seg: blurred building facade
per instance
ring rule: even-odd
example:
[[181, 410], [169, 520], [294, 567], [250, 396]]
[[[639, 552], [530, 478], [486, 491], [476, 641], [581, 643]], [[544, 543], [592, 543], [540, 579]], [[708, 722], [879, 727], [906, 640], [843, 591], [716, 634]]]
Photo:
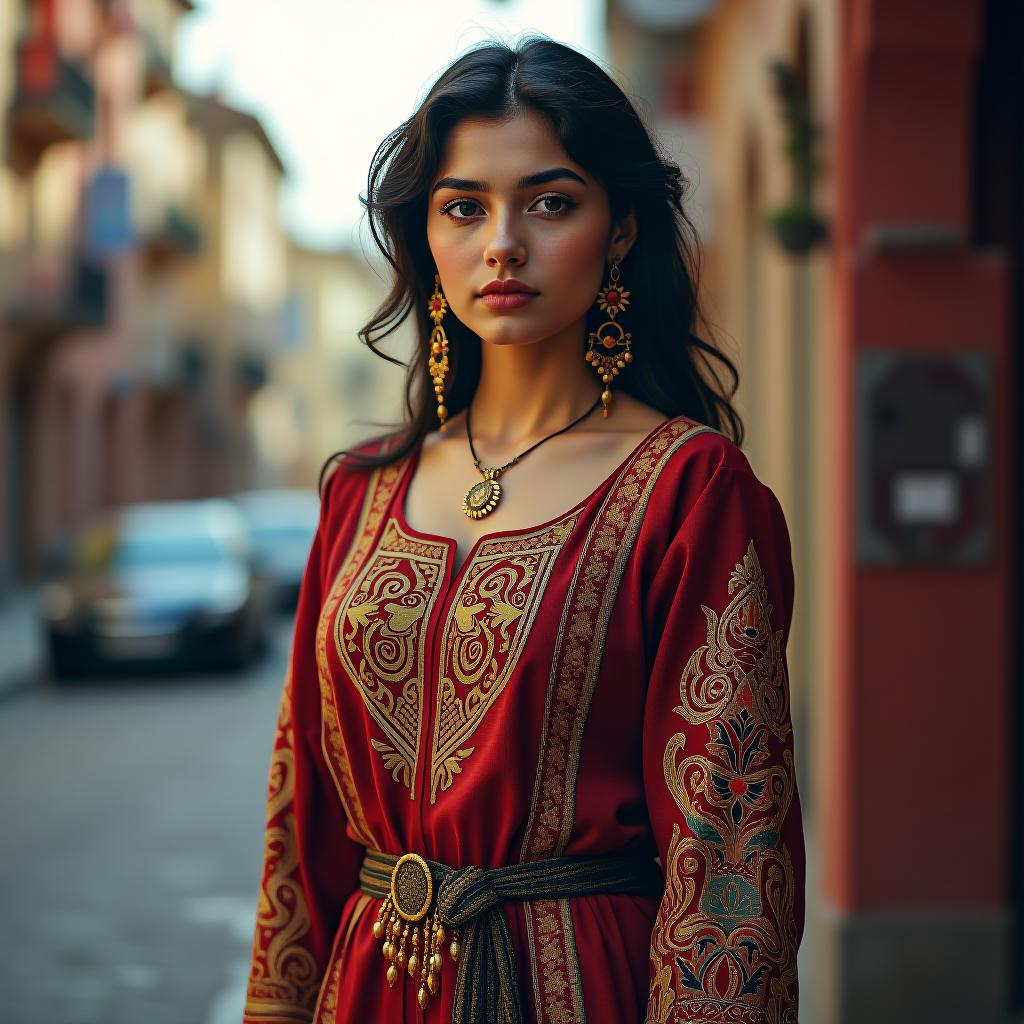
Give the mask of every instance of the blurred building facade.
[[[108, 412], [106, 434], [85, 436], [79, 428], [90, 406], [115, 393], [110, 371], [123, 338], [117, 328], [121, 267], [101, 263], [86, 249], [79, 218], [88, 157], [101, 129], [96, 77], [89, 57], [99, 30], [100, 10], [93, 2], [74, 5], [4, 5], [2, 19], [5, 127], [0, 182], [3, 326], [0, 378], [4, 415], [0, 425], [3, 499], [0, 503], [3, 570], [5, 577], [27, 569], [41, 540], [73, 517], [84, 486], [102, 491], [110, 482], [101, 476], [79, 481], [80, 453], [90, 466], [99, 461], [84, 447], [113, 443], [112, 413]], [[83, 372], [69, 376], [68, 364], [77, 360]]]
[[196, 187], [196, 168], [180, 162], [197, 157], [195, 133], [166, 115], [175, 22], [192, 7], [182, 0], [117, 4], [85, 0], [8, 3], [3, 67], [12, 70], [4, 96], [5, 141], [0, 170], [0, 247], [4, 269], [0, 319], [3, 396], [0, 555], [5, 583], [35, 576], [46, 549], [100, 507], [190, 487], [186, 468], [191, 397], [175, 366], [160, 365], [161, 347], [176, 333], [181, 263], [197, 250], [196, 224], [181, 206], [174, 231], [164, 214]]
[[[322, 457], [362, 435], [349, 419], [365, 407], [373, 419], [394, 416], [399, 404], [381, 414], [378, 359], [359, 349], [355, 332], [379, 301], [383, 287], [367, 266], [345, 254], [302, 253], [287, 237], [280, 212], [285, 165], [258, 119], [212, 95], [195, 95], [177, 86], [172, 73], [177, 25], [193, 9], [190, 0], [14, 0], [0, 5], [0, 392], [0, 592], [39, 576], [50, 548], [105, 506], [140, 500], [196, 497], [285, 480], [313, 487]], [[279, 431], [282, 388], [293, 404], [292, 445], [286, 450]]]
[[197, 199], [204, 239], [196, 258], [188, 264], [181, 314], [188, 343], [186, 360], [199, 377], [201, 443], [195, 449], [201, 460], [200, 486], [205, 493], [228, 492], [254, 484], [259, 473], [259, 458], [248, 423], [251, 402], [269, 378], [288, 289], [287, 239], [281, 221], [280, 204], [285, 166], [258, 120], [212, 96], [183, 96], [188, 118], [203, 140], [204, 171]]
[[[290, 291], [286, 303], [286, 314], [268, 384], [255, 400], [251, 421], [267, 474], [301, 487], [316, 482], [326, 457], [401, 421], [402, 372], [368, 350], [357, 334], [386, 295], [386, 274], [358, 253], [347, 249], [313, 250], [292, 242], [289, 248]], [[413, 349], [412, 324], [406, 324], [381, 346], [384, 352], [406, 361]]]
[[801, 1019], [817, 1024], [877, 1021], [1005, 1021], [1024, 1008], [1024, 895], [1022, 690], [1021, 601], [1021, 379], [1024, 309], [1024, 87], [1014, 52], [1024, 38], [1019, 4], [975, 1], [936, 5], [913, 0], [610, 0], [609, 59], [694, 184], [689, 208], [705, 242], [704, 299], [718, 339], [739, 360], [747, 453], [785, 506], [792, 539], [798, 594], [789, 648], [796, 754], [809, 835], [808, 917], [801, 962]]

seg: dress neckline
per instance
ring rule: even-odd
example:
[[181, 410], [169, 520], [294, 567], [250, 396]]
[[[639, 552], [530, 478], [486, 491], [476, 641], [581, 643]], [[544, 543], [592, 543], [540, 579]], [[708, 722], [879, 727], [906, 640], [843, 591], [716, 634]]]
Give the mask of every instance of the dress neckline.
[[[531, 526], [510, 528], [487, 532], [477, 537], [459, 565], [456, 575], [460, 574], [481, 546], [489, 541], [500, 538], [527, 535], [544, 529], [582, 509], [597, 498], [647, 444], [661, 431], [681, 416], [667, 418], [650, 430], [647, 434], [591, 492], [575, 505], [543, 522]], [[422, 441], [411, 451], [393, 500], [391, 513], [405, 532], [417, 538], [444, 543], [450, 548], [453, 562], [458, 560], [458, 542], [450, 536], [421, 530], [410, 524], [405, 513], [405, 501], [408, 487], [418, 465], [423, 445]]]

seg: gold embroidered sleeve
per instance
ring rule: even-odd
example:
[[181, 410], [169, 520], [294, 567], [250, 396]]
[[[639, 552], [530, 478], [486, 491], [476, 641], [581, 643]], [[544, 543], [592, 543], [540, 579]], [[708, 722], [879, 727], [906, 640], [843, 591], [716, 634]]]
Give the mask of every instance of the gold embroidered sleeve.
[[270, 762], [263, 861], [243, 1024], [307, 1024], [312, 1021], [344, 901], [358, 885], [358, 871], [364, 848], [346, 835], [346, 818], [319, 747], [321, 724], [320, 698], [314, 644], [322, 594], [321, 565], [322, 535], [319, 529], [313, 543], [301, 588]]
[[678, 526], [649, 591], [648, 608], [661, 626], [651, 664], [645, 708], [644, 777], [650, 818], [665, 876], [665, 889], [651, 937], [648, 1024], [691, 1021], [795, 1024], [798, 1015], [797, 951], [803, 928], [804, 846], [793, 754], [793, 737], [785, 650], [794, 595], [789, 541], [783, 514], [773, 494], [748, 470], [722, 468], [700, 494]]

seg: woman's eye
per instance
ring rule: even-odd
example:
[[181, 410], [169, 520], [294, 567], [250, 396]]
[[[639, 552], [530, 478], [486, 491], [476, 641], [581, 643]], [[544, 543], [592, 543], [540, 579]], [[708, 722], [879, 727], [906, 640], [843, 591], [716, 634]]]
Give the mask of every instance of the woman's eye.
[[566, 214], [576, 204], [564, 196], [554, 195], [541, 197], [537, 202], [541, 207], [541, 212], [556, 215]]
[[[475, 200], [463, 199], [454, 201], [444, 206], [441, 212], [448, 216], [454, 220], [464, 220], [473, 218], [473, 210], [480, 205]], [[454, 211], [458, 211], [457, 216]]]
[[[577, 204], [567, 197], [558, 195], [541, 196], [529, 209], [536, 209], [542, 214], [553, 218], [564, 216]], [[450, 202], [441, 208], [441, 212], [454, 221], [469, 221], [477, 218], [480, 205], [476, 200], [468, 199], [459, 199]]]

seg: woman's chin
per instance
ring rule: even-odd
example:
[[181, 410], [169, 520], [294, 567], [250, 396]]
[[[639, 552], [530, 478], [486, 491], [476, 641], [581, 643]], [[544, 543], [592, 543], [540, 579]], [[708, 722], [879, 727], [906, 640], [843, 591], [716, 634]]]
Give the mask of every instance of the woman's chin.
[[503, 347], [533, 344], [542, 339], [543, 335], [535, 331], [517, 330], [497, 330], [492, 329], [480, 332], [481, 340], [486, 344]]
[[543, 325], [511, 322], [511, 317], [509, 322], [498, 324], [494, 323], [479, 325], [478, 335], [484, 343], [499, 346], [524, 346], [538, 343], [559, 333], [559, 327], [545, 328]]

